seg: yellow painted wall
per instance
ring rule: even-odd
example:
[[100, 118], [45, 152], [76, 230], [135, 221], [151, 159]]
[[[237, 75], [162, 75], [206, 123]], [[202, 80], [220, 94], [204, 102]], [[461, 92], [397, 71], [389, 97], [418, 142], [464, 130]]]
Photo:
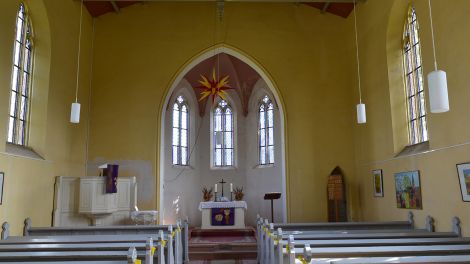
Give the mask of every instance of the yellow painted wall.
[[[426, 214], [435, 218], [438, 231], [449, 231], [451, 227], [451, 217], [458, 216], [462, 221], [464, 235], [470, 235], [470, 203], [462, 201], [456, 167], [456, 163], [469, 162], [470, 146], [466, 145], [470, 140], [467, 109], [470, 92], [468, 88], [470, 61], [470, 51], [468, 47], [470, 35], [465, 32], [470, 26], [470, 2], [465, 0], [432, 0], [438, 64], [440, 68], [447, 72], [451, 112], [439, 114], [429, 114], [429, 131], [431, 152], [410, 157], [393, 158], [403, 147], [402, 143], [407, 134], [403, 126], [404, 105], [399, 102], [399, 93], [403, 94], [402, 70], [397, 50], [400, 46], [402, 29], [408, 5], [411, 1], [416, 8], [419, 21], [425, 75], [434, 69], [431, 36], [427, 0], [382, 0], [380, 1], [369, 1], [359, 6], [358, 19], [364, 101], [367, 106], [368, 124], [354, 128], [357, 178], [359, 184], [360, 208], [363, 220], [380, 220], [405, 219], [408, 210], [396, 208], [394, 173], [403, 171], [420, 170], [423, 201], [423, 210], [414, 210], [418, 227], [423, 227]], [[372, 169], [383, 169], [385, 198], [373, 198]], [[424, 87], [427, 91], [427, 80]]]
[[[5, 143], [0, 144], [0, 171], [5, 172], [5, 179], [3, 193], [3, 203], [0, 207], [0, 222], [9, 221], [13, 235], [22, 233], [23, 221], [26, 217], [31, 217], [34, 226], [50, 226], [52, 217], [54, 182], [54, 177], [59, 175], [76, 176], [85, 174], [86, 147], [90, 68], [91, 54], [91, 17], [84, 11], [84, 25], [79, 100], [82, 104], [82, 119], [79, 125], [69, 124], [70, 104], [74, 101], [77, 66], [77, 57], [80, 4], [75, 1], [49, 0], [24, 0], [29, 9], [35, 32], [35, 57], [30, 136], [30, 146], [45, 159], [35, 159], [13, 156], [5, 151]], [[0, 4], [0, 61], [0, 124], [0, 142], [6, 142], [11, 78], [16, 15], [20, 2], [16, 0], [2, 0]]]
[[[304, 5], [288, 4], [225, 3], [225, 20], [217, 37], [217, 42], [222, 42], [239, 50], [251, 57], [266, 70], [276, 84], [285, 106], [287, 126], [286, 131], [289, 194], [288, 206], [291, 221], [326, 221], [326, 182], [328, 176], [335, 166], [341, 166], [351, 186], [355, 185], [353, 180], [354, 168], [353, 144], [354, 108], [351, 104], [352, 88], [352, 67], [354, 59], [349, 49], [355, 45], [351, 34], [352, 25], [345, 19], [329, 14], [321, 14], [319, 10]], [[152, 177], [156, 177], [159, 170], [158, 160], [159, 116], [161, 104], [172, 79], [191, 58], [214, 45], [215, 3], [148, 3], [124, 8], [119, 14], [109, 13], [96, 20], [96, 40], [93, 79], [89, 163], [100, 159], [148, 162], [152, 164]], [[139, 204], [139, 208], [156, 208], [158, 203], [157, 185], [153, 197]], [[139, 172], [129, 170], [121, 175], [132, 175]]]

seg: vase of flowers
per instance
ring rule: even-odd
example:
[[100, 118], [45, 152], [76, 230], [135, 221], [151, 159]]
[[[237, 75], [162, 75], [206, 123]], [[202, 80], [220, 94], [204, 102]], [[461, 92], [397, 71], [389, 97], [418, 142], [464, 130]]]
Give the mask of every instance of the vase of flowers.
[[243, 200], [244, 195], [243, 191], [243, 187], [236, 187], [234, 190], [235, 199], [236, 201], [240, 201]]
[[202, 191], [203, 195], [203, 201], [206, 202], [211, 201], [211, 200], [213, 197], [213, 190], [212, 188], [208, 189], [206, 188], [208, 187], [203, 187]]

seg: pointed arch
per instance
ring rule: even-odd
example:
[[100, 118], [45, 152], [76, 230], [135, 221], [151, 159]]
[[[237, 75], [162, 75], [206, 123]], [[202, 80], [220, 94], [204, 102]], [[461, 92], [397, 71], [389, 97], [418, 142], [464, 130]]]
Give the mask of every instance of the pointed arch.
[[[174, 76], [168, 86], [160, 103], [159, 114], [160, 119], [157, 125], [161, 136], [165, 130], [164, 116], [165, 108], [169, 102], [170, 96], [178, 84], [191, 69], [203, 61], [219, 53], [226, 53], [239, 59], [254, 69], [266, 83], [279, 107], [281, 128], [280, 136], [282, 141], [281, 154], [279, 160], [282, 161], [282, 188], [284, 195], [282, 197], [282, 215], [283, 221], [288, 221], [289, 215], [287, 204], [289, 193], [287, 171], [288, 171], [286, 154], [287, 146], [286, 123], [287, 123], [284, 104], [281, 95], [268, 71], [267, 71], [254, 59], [240, 50], [234, 47], [224, 44], [211, 47], [203, 51], [196, 55], [183, 65]], [[157, 173], [157, 187], [159, 200], [158, 203], [158, 209], [161, 213], [163, 206], [163, 183], [164, 167], [159, 165], [164, 160], [165, 150], [162, 141], [162, 137], [159, 137], [157, 151], [156, 167], [160, 168]], [[163, 214], [158, 216], [161, 223], [163, 219]]]

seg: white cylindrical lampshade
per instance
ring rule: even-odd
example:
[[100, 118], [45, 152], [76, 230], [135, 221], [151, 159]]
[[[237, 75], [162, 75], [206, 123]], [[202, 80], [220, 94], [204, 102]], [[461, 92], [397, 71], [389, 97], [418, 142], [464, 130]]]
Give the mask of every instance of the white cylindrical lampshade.
[[358, 124], [362, 124], [366, 123], [366, 113], [365, 104], [361, 103], [359, 104], [357, 104], [357, 122]]
[[71, 109], [70, 122], [73, 123], [79, 123], [80, 119], [80, 104], [76, 102], [74, 103], [72, 103]]
[[430, 111], [433, 113], [440, 113], [449, 111], [449, 105], [448, 94], [447, 83], [446, 72], [439, 70], [429, 73], [428, 76], [429, 97], [430, 103]]

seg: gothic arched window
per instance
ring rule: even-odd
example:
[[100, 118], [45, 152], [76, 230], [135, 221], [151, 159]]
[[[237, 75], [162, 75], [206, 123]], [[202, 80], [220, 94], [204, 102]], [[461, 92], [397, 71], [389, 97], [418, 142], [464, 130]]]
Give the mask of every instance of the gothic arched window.
[[213, 110], [213, 135], [214, 157], [213, 159], [215, 167], [219, 167], [234, 166], [234, 128], [233, 111], [231, 107], [225, 100], [221, 100]]
[[28, 134], [30, 97], [32, 88], [33, 60], [33, 31], [31, 22], [25, 5], [21, 3], [17, 14], [16, 23], [16, 31], [14, 44], [13, 67], [11, 88], [9, 114], [8, 133], [7, 142], [23, 146], [27, 145]]
[[407, 101], [407, 114], [409, 138], [410, 145], [421, 143], [429, 140], [427, 126], [426, 107], [424, 89], [421, 49], [419, 35], [419, 26], [416, 14], [415, 8], [411, 7], [410, 6], [404, 28], [403, 41], [403, 57], [404, 63], [405, 85]]
[[259, 164], [262, 165], [270, 164], [274, 164], [274, 107], [273, 103], [270, 98], [266, 94], [261, 100], [259, 106], [258, 130], [259, 154]]
[[189, 110], [187, 102], [184, 97], [180, 95], [176, 99], [173, 105], [172, 126], [172, 165], [181, 165], [185, 166], [188, 165], [189, 141]]

